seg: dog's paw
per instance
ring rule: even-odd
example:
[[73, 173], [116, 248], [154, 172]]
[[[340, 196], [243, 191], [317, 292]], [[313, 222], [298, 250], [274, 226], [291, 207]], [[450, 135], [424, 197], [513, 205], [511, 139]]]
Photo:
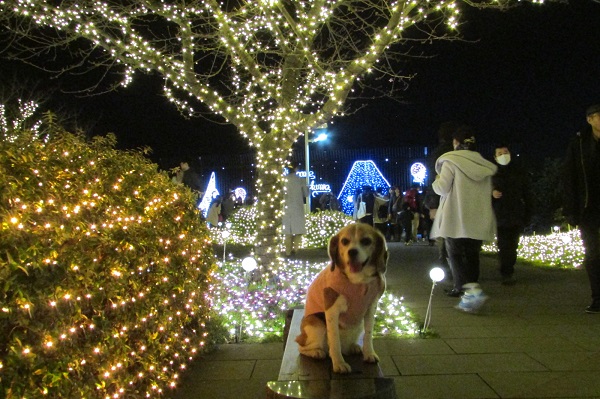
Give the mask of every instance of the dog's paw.
[[363, 357], [363, 360], [368, 363], [375, 363], [379, 362], [379, 356], [374, 352], [373, 352], [369, 354], [365, 353]]
[[304, 355], [313, 358], [318, 359], [322, 359], [326, 358], [327, 354], [325, 350], [319, 349], [312, 349], [314, 350], [299, 351]]
[[342, 362], [333, 362], [333, 369], [334, 373], [346, 374], [351, 373], [352, 370], [350, 365], [344, 361], [340, 361]]
[[355, 343], [351, 345], [350, 346], [348, 352], [349, 354], [354, 355], [358, 354], [362, 354], [362, 350], [361, 346]]

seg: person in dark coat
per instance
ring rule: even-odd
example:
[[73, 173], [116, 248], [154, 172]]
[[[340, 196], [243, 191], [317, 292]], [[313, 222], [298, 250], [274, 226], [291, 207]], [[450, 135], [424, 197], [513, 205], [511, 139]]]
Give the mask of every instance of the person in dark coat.
[[180, 180], [183, 185], [189, 187], [196, 196], [196, 201], [195, 205], [198, 207], [202, 199], [203, 194], [202, 189], [202, 185], [200, 177], [198, 173], [194, 169], [190, 167], [188, 161], [181, 161], [180, 164], [180, 170], [177, 179]]
[[372, 226], [374, 221], [373, 216], [375, 200], [375, 193], [372, 187], [365, 185], [362, 190], [361, 196], [360, 197], [360, 201], [365, 202], [366, 206], [366, 215], [359, 219], [360, 222], [368, 224]]
[[512, 285], [516, 283], [514, 275], [514, 268], [517, 258], [517, 252], [520, 238], [525, 226], [530, 223], [532, 211], [532, 200], [528, 175], [511, 157], [511, 152], [506, 144], [498, 144], [495, 148], [494, 159], [499, 168], [492, 179], [493, 188], [492, 195], [492, 202], [497, 224], [497, 242], [500, 265], [500, 270], [503, 285]]
[[406, 202], [401, 202], [401, 211], [397, 215], [397, 223], [399, 230], [399, 238], [404, 231], [405, 237], [405, 245], [411, 245], [413, 241], [412, 240], [412, 226], [414, 215], [411, 209], [409, 204]]
[[592, 296], [592, 304], [585, 309], [587, 313], [600, 314], [600, 103], [588, 107], [586, 111], [586, 120], [589, 126], [576, 134], [569, 144], [563, 170], [562, 182], [563, 186], [563, 213], [568, 223], [579, 227], [583, 243], [585, 255], [583, 262], [589, 279]]

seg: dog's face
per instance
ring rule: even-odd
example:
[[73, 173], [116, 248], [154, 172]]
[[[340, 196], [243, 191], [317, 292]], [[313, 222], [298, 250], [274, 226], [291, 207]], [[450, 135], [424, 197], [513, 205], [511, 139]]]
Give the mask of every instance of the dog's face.
[[339, 266], [352, 282], [363, 282], [367, 279], [385, 273], [388, 256], [387, 248], [385, 238], [380, 232], [369, 225], [362, 223], [356, 223], [345, 226], [334, 236], [330, 240], [328, 249], [331, 262], [331, 266], [332, 270]]

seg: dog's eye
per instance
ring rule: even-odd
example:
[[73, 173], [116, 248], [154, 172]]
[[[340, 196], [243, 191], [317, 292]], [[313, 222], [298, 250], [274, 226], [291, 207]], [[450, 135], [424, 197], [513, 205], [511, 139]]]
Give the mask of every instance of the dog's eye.
[[350, 242], [351, 241], [347, 238], [342, 238], [341, 241], [342, 245], [347, 246]]
[[371, 245], [372, 241], [372, 239], [367, 237], [365, 237], [360, 240], [361, 245], [366, 246], [367, 246]]

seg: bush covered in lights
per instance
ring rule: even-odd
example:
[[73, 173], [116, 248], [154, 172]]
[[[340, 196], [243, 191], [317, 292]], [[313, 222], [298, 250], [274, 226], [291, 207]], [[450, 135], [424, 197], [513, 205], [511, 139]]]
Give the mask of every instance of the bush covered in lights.
[[[328, 263], [312, 263], [305, 261], [283, 260], [273, 272], [272, 277], [266, 281], [255, 281], [252, 274], [246, 273], [242, 268], [240, 261], [227, 261], [215, 273], [215, 283], [211, 287], [210, 298], [214, 301], [212, 307], [221, 314], [232, 339], [251, 341], [259, 341], [279, 339], [283, 336], [286, 309], [303, 306], [307, 287], [315, 277]], [[415, 317], [402, 303], [403, 298], [388, 292], [380, 300], [375, 320], [375, 336], [411, 337], [418, 333], [419, 327]]]
[[[323, 211], [309, 214], [306, 219], [306, 224], [307, 234], [303, 235], [301, 246], [303, 248], [323, 248], [327, 247], [329, 238], [344, 226], [353, 222], [352, 218], [342, 212], [336, 211]], [[234, 242], [239, 245], [246, 245], [250, 246], [255, 243], [257, 231], [257, 210], [255, 206], [238, 208], [228, 220], [228, 226], [222, 226], [231, 234], [227, 238], [228, 242]], [[212, 229], [211, 233], [214, 243], [223, 243], [222, 229]]]
[[[525, 261], [537, 266], [548, 267], [554, 267], [566, 269], [579, 269], [583, 263], [584, 253], [583, 243], [580, 236], [579, 230], [571, 230], [567, 232], [561, 232], [557, 231], [548, 235], [543, 235], [521, 236], [517, 254], [520, 260]], [[497, 252], [497, 247], [495, 243], [491, 243], [483, 246], [483, 251], [492, 254]]]
[[0, 293], [0, 396], [10, 398], [62, 397], [67, 398], [158, 397], [168, 387], [176, 385], [178, 377], [192, 358], [224, 334], [217, 314], [211, 314], [207, 297], [213, 258], [207, 231], [201, 222], [189, 189], [177, 187], [139, 152], [122, 152], [114, 149], [115, 139], [112, 135], [87, 142], [54, 126], [45, 142], [36, 139], [32, 133], [24, 132], [13, 142], [0, 139], [0, 279], [2, 286]]

